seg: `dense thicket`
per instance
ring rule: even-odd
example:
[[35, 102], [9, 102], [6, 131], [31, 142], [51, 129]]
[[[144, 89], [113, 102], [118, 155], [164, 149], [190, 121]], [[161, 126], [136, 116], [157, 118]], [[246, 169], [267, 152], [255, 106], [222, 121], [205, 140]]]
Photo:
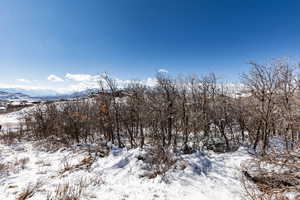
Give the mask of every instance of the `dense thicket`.
[[268, 149], [270, 136], [281, 136], [285, 139], [287, 149], [292, 149], [294, 143], [299, 142], [300, 137], [299, 128], [299, 113], [298, 84], [296, 69], [287, 62], [279, 61], [266, 65], [262, 65], [255, 63], [249, 63], [252, 67], [249, 73], [242, 77], [243, 84], [238, 88], [232, 84], [225, 84], [218, 81], [213, 73], [201, 78], [197, 76], [181, 77], [175, 79], [162, 72], [156, 76], [157, 84], [153, 87], [148, 87], [137, 81], [133, 81], [121, 90], [116, 81], [105, 75], [99, 83], [101, 92], [89, 100], [82, 100], [43, 105], [39, 106], [26, 116], [26, 123], [28, 130], [35, 138], [40, 139], [52, 137], [65, 143], [97, 141], [101, 140], [106, 143], [110, 142], [122, 147], [142, 147], [147, 144], [173, 148], [174, 151], [179, 151], [189, 152], [203, 148], [218, 148], [218, 144], [224, 144], [223, 150], [228, 151], [242, 143], [250, 144], [255, 149], [260, 148], [264, 154]]

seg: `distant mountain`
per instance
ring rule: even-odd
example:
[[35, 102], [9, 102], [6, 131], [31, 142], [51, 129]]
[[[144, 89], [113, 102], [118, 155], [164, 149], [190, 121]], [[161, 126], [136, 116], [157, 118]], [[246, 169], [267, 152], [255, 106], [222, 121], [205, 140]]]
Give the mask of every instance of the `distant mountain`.
[[99, 91], [99, 89], [94, 88], [92, 89], [88, 89], [81, 91], [76, 92], [69, 94], [62, 94], [54, 96], [47, 96], [39, 97], [43, 100], [53, 100], [66, 99], [81, 98], [88, 97], [90, 94], [95, 93]]
[[40, 91], [34, 90], [34, 91], [22, 89], [15, 88], [11, 88], [7, 89], [8, 88], [1, 89], [0, 87], [0, 100], [3, 101], [21, 101], [25, 100], [29, 101], [42, 100], [49, 100], [53, 101], [61, 99], [65, 99], [78, 98], [88, 97], [90, 94], [98, 92], [99, 90], [95, 88], [93, 89], [88, 89], [81, 91], [76, 92], [69, 94], [60, 94], [50, 90], [50, 92], [46, 92], [45, 90], [38, 92]]
[[23, 100], [29, 101], [33, 101], [37, 100], [37, 98], [29, 97], [31, 96], [22, 93], [16, 92], [18, 93], [13, 93], [4, 91], [0, 91], [0, 101], [25, 101]]
[[59, 93], [53, 90], [45, 89], [29, 89], [13, 88], [0, 88], [0, 91], [10, 93], [21, 93], [25, 95], [27, 95], [31, 97], [36, 97], [51, 96], [55, 96], [59, 95]]

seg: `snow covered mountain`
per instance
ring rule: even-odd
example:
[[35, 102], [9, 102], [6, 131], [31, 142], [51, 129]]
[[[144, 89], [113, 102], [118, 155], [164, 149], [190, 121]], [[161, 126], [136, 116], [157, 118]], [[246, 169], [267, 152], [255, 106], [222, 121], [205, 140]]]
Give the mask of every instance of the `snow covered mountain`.
[[32, 101], [36, 99], [34, 98], [33, 98], [28, 95], [21, 93], [12, 93], [4, 91], [0, 91], [0, 101], [25, 101], [23, 100]]
[[15, 88], [11, 88], [7, 89], [8, 88], [1, 89], [0, 87], [0, 101], [21, 101], [25, 100], [29, 101], [42, 100], [53, 100], [64, 99], [77, 98], [86, 97], [93, 93], [97, 92], [99, 90], [97, 89], [89, 89], [69, 94], [59, 94], [54, 91], [49, 90], [51, 91], [47, 92], [43, 90], [43, 91], [38, 92], [40, 91], [34, 90], [28, 90]]
[[0, 91], [10, 93], [23, 93], [21, 94], [27, 95], [31, 97], [36, 97], [51, 96], [55, 96], [59, 95], [59, 93], [53, 90], [45, 89], [30, 89], [14, 88], [0, 88]]

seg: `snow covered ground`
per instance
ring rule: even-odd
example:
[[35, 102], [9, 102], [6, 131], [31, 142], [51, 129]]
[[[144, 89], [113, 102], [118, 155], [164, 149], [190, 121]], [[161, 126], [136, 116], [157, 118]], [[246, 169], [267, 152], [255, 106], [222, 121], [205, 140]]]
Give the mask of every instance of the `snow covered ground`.
[[46, 199], [47, 194], [53, 192], [58, 185], [68, 182], [75, 184], [83, 180], [89, 183], [83, 194], [83, 199], [145, 199], [204, 199], [202, 200], [223, 199], [233, 200], [243, 199], [243, 191], [240, 180], [240, 163], [249, 157], [245, 149], [241, 149], [233, 153], [204, 155], [197, 153], [183, 156], [183, 160], [186, 164], [186, 169], [174, 169], [169, 171], [166, 176], [169, 182], [162, 181], [161, 177], [157, 177], [153, 179], [139, 177], [145, 173], [143, 161], [138, 159], [138, 156], [142, 154], [142, 150], [136, 149], [131, 150], [114, 148], [108, 157], [100, 158], [94, 162], [89, 169], [85, 169], [75, 168], [62, 173], [67, 166], [78, 166], [88, 156], [87, 152], [64, 150], [65, 149], [52, 153], [45, 152], [35, 149], [31, 143], [27, 142], [11, 146], [0, 145], [0, 163], [14, 166], [13, 169], [8, 170], [7, 174], [3, 173], [0, 178], [0, 199], [13, 199], [30, 184], [34, 184], [40, 180], [43, 184], [39, 191], [30, 199]]
[[0, 114], [0, 122], [1, 124], [8, 123], [18, 123], [19, 121], [20, 113], [18, 112], [12, 112], [14, 113], [4, 114]]
[[[184, 164], [185, 168], [170, 169], [165, 176], [168, 181], [163, 181], [162, 177], [158, 176], [155, 178], [142, 177], [146, 172], [146, 163], [138, 157], [144, 154], [144, 150], [138, 149], [126, 149], [112, 148], [109, 156], [92, 161], [90, 167], [84, 167], [83, 163], [90, 160], [88, 153], [77, 148], [69, 149], [64, 148], [52, 153], [39, 150], [34, 147], [34, 143], [30, 142], [22, 142], [17, 144], [8, 146], [4, 144], [0, 144], [0, 199], [11, 200], [15, 199], [29, 186], [41, 182], [40, 186], [30, 199], [43, 200], [50, 196], [54, 195], [56, 189], [65, 183], [69, 183], [74, 186], [82, 185], [83, 189], [80, 199], [123, 200], [135, 200], [139, 199], [148, 200], [160, 199], [171, 200], [200, 200], [213, 200], [218, 199], [227, 200], [237, 200], [244, 199], [243, 194], [243, 189], [240, 180], [241, 178], [240, 163], [251, 157], [243, 147], [234, 153], [216, 154], [208, 151], [206, 155], [199, 153], [181, 156], [180, 162]], [[1, 118], [0, 120], [14, 121], [20, 113], [13, 113]]]
[[35, 107], [33, 106], [34, 107], [30, 107], [24, 108], [21, 110], [14, 112], [4, 114], [0, 114], [0, 125], [2, 125], [2, 129], [5, 130], [10, 129], [14, 129], [19, 126], [18, 125], [20, 121], [20, 118], [32, 109]]

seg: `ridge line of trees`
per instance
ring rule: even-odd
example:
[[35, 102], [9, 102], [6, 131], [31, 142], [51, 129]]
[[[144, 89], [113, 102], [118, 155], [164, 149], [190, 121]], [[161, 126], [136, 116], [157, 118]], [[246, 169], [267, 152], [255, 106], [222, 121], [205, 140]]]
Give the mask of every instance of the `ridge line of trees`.
[[251, 61], [251, 69], [249, 73], [243, 75], [242, 80], [244, 86], [242, 91], [225, 84], [219, 83], [215, 75], [210, 74], [201, 78], [196, 76], [180, 77], [175, 79], [164, 73], [159, 73], [156, 78], [158, 83], [153, 87], [148, 87], [136, 81], [130, 83], [120, 92], [117, 82], [109, 76], [104, 76], [99, 83], [102, 92], [89, 100], [56, 104], [43, 105], [36, 108], [25, 117], [26, 125], [28, 132], [38, 139], [53, 137], [57, 138], [62, 142], [69, 144], [73, 142], [93, 142], [98, 139], [106, 143], [110, 142], [122, 147], [127, 146], [132, 148], [137, 147], [143, 148], [145, 144], [158, 145], [165, 147], [172, 147], [174, 151], [179, 151], [189, 152], [209, 147], [211, 141], [218, 143], [217, 139], [224, 141], [224, 151], [230, 151], [237, 145], [248, 143], [255, 149], [260, 147], [262, 154], [266, 153], [270, 145], [270, 138], [277, 135], [285, 139], [286, 150], [293, 149], [295, 143], [299, 143], [300, 137], [299, 125], [300, 121], [299, 108], [300, 104], [299, 93], [299, 83], [297, 69], [284, 59], [264, 66]]

